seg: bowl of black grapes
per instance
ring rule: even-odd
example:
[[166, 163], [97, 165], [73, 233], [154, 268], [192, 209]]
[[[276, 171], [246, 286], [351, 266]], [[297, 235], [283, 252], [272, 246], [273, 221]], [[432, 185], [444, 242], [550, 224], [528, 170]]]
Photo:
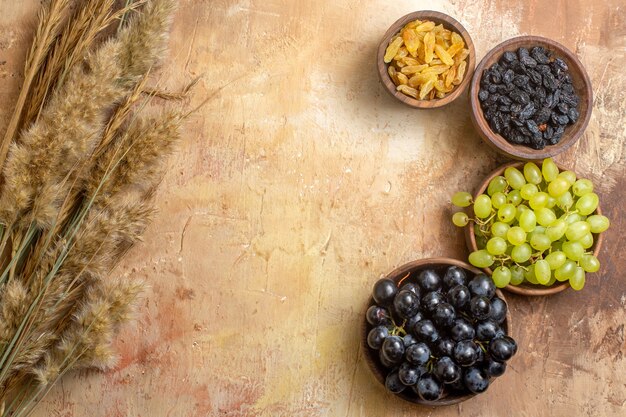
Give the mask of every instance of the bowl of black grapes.
[[391, 393], [413, 403], [431, 406], [444, 406], [458, 403], [484, 392], [504, 374], [508, 363], [517, 351], [517, 343], [511, 336], [511, 320], [505, 298], [488, 276], [466, 263], [451, 258], [430, 258], [411, 262], [399, 267], [373, 285], [362, 326], [362, 339], [366, 359], [376, 379]]

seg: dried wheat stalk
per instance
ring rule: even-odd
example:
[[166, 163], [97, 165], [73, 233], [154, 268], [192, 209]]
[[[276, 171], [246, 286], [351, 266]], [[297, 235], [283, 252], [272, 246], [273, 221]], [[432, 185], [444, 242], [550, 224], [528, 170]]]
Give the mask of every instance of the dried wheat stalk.
[[[69, 12], [68, 0], [50, 0], [42, 13], [33, 45], [27, 60], [24, 85], [0, 148], [3, 181], [0, 187], [0, 416], [27, 416], [55, 382], [69, 371], [86, 367], [104, 368], [114, 363], [113, 338], [121, 323], [125, 321], [142, 286], [138, 281], [109, 279], [110, 272], [130, 247], [140, 239], [153, 213], [154, 191], [165, 171], [167, 157], [175, 149], [184, 115], [178, 110], [169, 110], [150, 117], [141, 114], [145, 102], [155, 96], [179, 100], [181, 96], [147, 87], [148, 76], [165, 52], [168, 30], [174, 9], [174, 0], [152, 0], [128, 1], [125, 7], [115, 10], [113, 0], [78, 0], [77, 12]], [[119, 22], [119, 29], [109, 38], [102, 37]]]

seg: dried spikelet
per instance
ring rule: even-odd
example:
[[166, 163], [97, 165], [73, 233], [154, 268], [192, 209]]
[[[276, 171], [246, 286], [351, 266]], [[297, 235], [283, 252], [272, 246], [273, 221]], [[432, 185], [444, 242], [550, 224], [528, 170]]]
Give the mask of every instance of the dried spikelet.
[[112, 345], [113, 337], [119, 329], [120, 325], [129, 319], [137, 298], [143, 289], [142, 281], [117, 279], [109, 281], [98, 279], [96, 284], [87, 291], [82, 308], [72, 317], [72, 322], [64, 332], [59, 342], [54, 348], [53, 357], [57, 357], [56, 364], [48, 359], [47, 364], [53, 369], [62, 369], [69, 365], [68, 358], [74, 357], [71, 367], [76, 369], [96, 367], [102, 369], [108, 368], [115, 363], [116, 357]]
[[170, 26], [176, 2], [172, 0], [151, 0], [142, 7], [141, 12], [130, 19], [128, 24], [119, 36], [120, 42], [129, 46], [121, 50], [119, 56], [122, 68], [130, 76], [138, 77], [144, 75], [155, 65], [155, 57], [162, 57], [166, 50], [169, 33], [166, 29]]
[[0, 294], [1, 299], [0, 320], [0, 345], [5, 345], [11, 338], [22, 320], [28, 309], [27, 301], [29, 300], [27, 290], [21, 282], [17, 281], [12, 281], [4, 285]]
[[95, 41], [98, 34], [110, 24], [111, 10], [116, 0], [87, 0], [80, 5], [69, 19], [67, 24], [59, 35], [39, 71], [33, 88], [28, 97], [24, 119], [26, 123], [34, 121], [41, 110], [48, 94], [62, 84], [65, 76], [86, 54]]
[[160, 182], [166, 167], [166, 157], [172, 153], [180, 137], [179, 129], [182, 118], [179, 112], [170, 111], [156, 117], [142, 118], [136, 118], [127, 129], [103, 154], [98, 160], [86, 184], [86, 193], [89, 197], [99, 192], [98, 201], [103, 201], [130, 185], [141, 193], [146, 193]]
[[0, 197], [0, 222], [11, 224], [19, 218], [27, 224], [32, 222], [42, 227], [49, 227], [55, 219], [48, 214], [58, 211], [70, 186], [68, 177], [93, 150], [98, 141], [104, 127], [106, 116], [113, 105], [130, 93], [140, 77], [152, 67], [164, 49], [172, 2], [168, 0], [154, 0], [146, 5], [140, 14], [133, 19], [117, 38], [107, 42], [95, 53], [87, 58], [86, 68], [77, 68], [73, 70], [64, 86], [56, 92], [36, 123], [23, 134], [19, 143], [13, 143], [4, 170], [6, 184]]
[[14, 111], [6, 130], [0, 146], [0, 166], [3, 166], [10, 145], [21, 125], [22, 115], [26, 102], [27, 97], [38, 72], [42, 66], [46, 57], [58, 34], [68, 5], [68, 0], [50, 0], [49, 4], [42, 8], [39, 18], [39, 24], [30, 50], [27, 56], [25, 66], [24, 81], [16, 103]]

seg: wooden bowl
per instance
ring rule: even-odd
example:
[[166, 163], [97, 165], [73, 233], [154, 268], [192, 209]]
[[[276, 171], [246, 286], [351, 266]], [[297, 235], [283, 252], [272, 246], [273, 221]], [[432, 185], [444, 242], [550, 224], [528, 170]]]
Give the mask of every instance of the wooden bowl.
[[[517, 286], [509, 284], [504, 289], [510, 292], [522, 295], [531, 296], [542, 296], [555, 294], [570, 288], [569, 281], [561, 282], [557, 281], [556, 283], [548, 287], [541, 285], [536, 285], [525, 282]], [[524, 162], [510, 162], [499, 167], [486, 177], [484, 181], [479, 186], [473, 196], [474, 199], [481, 194], [485, 193], [491, 180], [495, 177], [503, 174], [506, 168], [510, 167], [514, 167], [519, 169], [523, 168]], [[478, 248], [472, 224], [471, 222], [465, 228], [465, 238], [468, 249], [472, 252], [478, 250]], [[601, 248], [603, 241], [603, 236], [601, 232], [600, 234], [594, 234], [593, 254], [597, 257]], [[483, 268], [483, 271], [489, 275], [493, 272], [490, 268]], [[594, 214], [602, 215], [602, 213], [599, 205]], [[564, 171], [568, 169], [557, 163], [560, 171]]]
[[[425, 269], [433, 269], [442, 275], [445, 270], [450, 266], [457, 266], [462, 268], [468, 273], [474, 275], [482, 273], [481, 271], [466, 263], [452, 258], [441, 257], [416, 260], [405, 264], [397, 268], [388, 274], [385, 278], [391, 279], [397, 283], [404, 279], [408, 274], [412, 274], [418, 273]], [[387, 371], [380, 361], [376, 350], [370, 348], [367, 343], [367, 336], [372, 327], [367, 321], [365, 317], [365, 311], [375, 303], [371, 295], [364, 310], [361, 331], [361, 341], [363, 345], [364, 355], [370, 369], [378, 381], [384, 386]], [[425, 401], [420, 398], [411, 389], [407, 389], [403, 392], [396, 395], [405, 400], [414, 403], [427, 406], [446, 406], [456, 404], [468, 400], [477, 394], [448, 395], [435, 402]], [[511, 334], [512, 330], [510, 310], [507, 308], [506, 320], [500, 325], [507, 335]], [[496, 289], [496, 295], [506, 303], [506, 299], [500, 290]]]
[[[552, 40], [537, 36], [520, 36], [506, 41], [493, 48], [482, 60], [477, 67], [471, 82], [470, 93], [471, 117], [475, 127], [487, 145], [510, 158], [520, 160], [539, 160], [556, 155], [568, 149], [582, 136], [589, 122], [592, 110], [593, 96], [591, 82], [582, 64], [574, 54], [562, 45]], [[568, 65], [573, 86], [580, 99], [578, 108], [580, 116], [576, 123], [567, 126], [561, 139], [557, 144], [547, 146], [543, 149], [536, 150], [524, 145], [511, 144], [500, 135], [493, 132], [485, 118], [478, 96], [480, 89], [480, 82], [484, 71], [488, 69], [501, 58], [505, 51], [515, 51], [521, 47], [531, 48], [539, 45], [550, 51], [554, 56], [562, 58]]]
[[[378, 48], [377, 59], [379, 78], [388, 93], [403, 103], [411, 107], [424, 109], [441, 107], [452, 102], [462, 94], [467, 88], [470, 83], [476, 62], [474, 46], [472, 39], [466, 29], [456, 20], [450, 16], [436, 11], [425, 10], [423, 11], [418, 11], [405, 15], [392, 24], [384, 35]], [[408, 96], [396, 90], [396, 86], [391, 79], [388, 73], [388, 65], [384, 61], [385, 52], [392, 36], [396, 35], [406, 24], [417, 19], [422, 20], [428, 20], [438, 24], [442, 24], [445, 28], [456, 32], [462, 37], [469, 52], [466, 70], [463, 80], [458, 86], [444, 97], [440, 99], [436, 98], [431, 100], [419, 100]]]

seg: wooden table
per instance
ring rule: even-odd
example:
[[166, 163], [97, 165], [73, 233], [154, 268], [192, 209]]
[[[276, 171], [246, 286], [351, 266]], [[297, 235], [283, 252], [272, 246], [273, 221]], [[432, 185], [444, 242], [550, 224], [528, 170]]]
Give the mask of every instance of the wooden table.
[[[442, 409], [418, 408], [390, 397], [371, 376], [358, 343], [358, 326], [372, 283], [392, 268], [410, 260], [441, 255], [466, 258], [462, 233], [451, 225], [449, 197], [456, 190], [472, 188], [504, 159], [487, 149], [471, 126], [466, 98], [438, 111], [415, 111], [389, 98], [377, 81], [374, 53], [380, 37], [394, 20], [419, 6], [413, 1], [215, 1], [183, 0], [174, 24], [170, 54], [163, 72], [164, 86], [174, 87], [203, 74], [192, 104], [211, 96], [207, 105], [188, 122], [181, 151], [174, 158], [158, 198], [160, 211], [143, 244], [136, 247], [116, 273], [142, 277], [151, 285], [139, 307], [137, 323], [127, 326], [119, 338], [120, 363], [114, 370], [67, 376], [49, 395], [35, 416], [291, 417], [476, 416], [626, 416], [626, 366], [624, 332], [626, 297], [624, 249], [625, 111], [625, 48], [623, 2], [619, 0], [432, 1], [432, 8], [451, 14], [467, 26], [476, 44], [478, 58], [502, 40], [521, 34], [541, 34], [563, 43], [578, 54], [593, 81], [595, 100], [592, 120], [581, 142], [557, 159], [596, 182], [607, 215], [613, 220], [600, 256], [602, 272], [590, 276], [583, 292], [568, 291], [546, 298], [508, 297], [520, 351], [510, 364], [509, 371], [483, 395], [465, 403]], [[40, 0], [0, 1], [0, 122], [4, 125], [22, 77], [23, 59]]]

